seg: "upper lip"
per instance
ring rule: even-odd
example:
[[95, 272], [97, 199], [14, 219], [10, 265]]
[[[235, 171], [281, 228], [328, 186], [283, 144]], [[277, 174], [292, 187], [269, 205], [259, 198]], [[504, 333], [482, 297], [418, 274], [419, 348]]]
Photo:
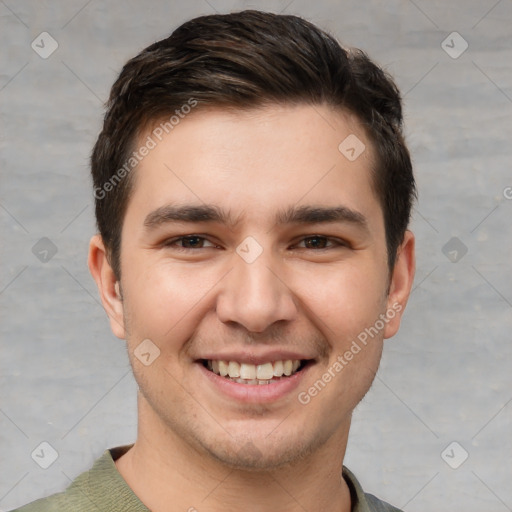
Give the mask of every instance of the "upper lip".
[[315, 358], [312, 356], [293, 351], [275, 349], [277, 350], [271, 350], [264, 353], [259, 353], [252, 351], [223, 352], [207, 353], [202, 355], [197, 360], [211, 360], [234, 361], [241, 363], [252, 364], [257, 365], [269, 362], [291, 360], [310, 360]]

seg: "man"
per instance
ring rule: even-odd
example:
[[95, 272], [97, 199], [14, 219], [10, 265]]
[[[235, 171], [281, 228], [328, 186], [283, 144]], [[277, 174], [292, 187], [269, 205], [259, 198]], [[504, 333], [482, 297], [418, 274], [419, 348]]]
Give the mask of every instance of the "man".
[[182, 25], [168, 38], [150, 46], [126, 64], [111, 91], [103, 128], [91, 156], [98, 233], [90, 242], [89, 265], [115, 336], [125, 339], [138, 387], [138, 437], [133, 445], [109, 450], [64, 492], [19, 509], [23, 511], [289, 511], [358, 512], [399, 510], [363, 492], [354, 475], [343, 464], [352, 412], [369, 389], [379, 365], [384, 340], [396, 334], [415, 274], [414, 235], [407, 229], [415, 190], [410, 157], [402, 136], [401, 98], [392, 80], [360, 51], [342, 49], [332, 37], [298, 17], [248, 11], [196, 18]]

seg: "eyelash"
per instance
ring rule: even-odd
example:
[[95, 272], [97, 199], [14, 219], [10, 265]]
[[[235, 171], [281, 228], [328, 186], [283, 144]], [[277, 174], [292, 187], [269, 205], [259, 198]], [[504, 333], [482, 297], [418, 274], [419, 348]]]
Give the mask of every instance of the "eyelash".
[[[187, 235], [166, 241], [162, 245], [166, 247], [171, 247], [176, 250], [185, 252], [208, 248], [209, 247], [200, 247], [196, 248], [188, 247], [180, 247], [175, 244], [185, 240], [196, 239], [209, 242], [213, 244], [213, 248], [217, 247], [205, 237], [200, 235]], [[315, 239], [319, 239], [332, 245], [328, 247], [316, 248], [317, 251], [332, 249], [338, 247], [351, 247], [348, 243], [342, 240], [321, 235], [311, 235], [302, 238], [299, 243], [309, 240]], [[307, 249], [309, 248], [303, 247], [300, 249]], [[315, 248], [309, 249], [314, 250]]]

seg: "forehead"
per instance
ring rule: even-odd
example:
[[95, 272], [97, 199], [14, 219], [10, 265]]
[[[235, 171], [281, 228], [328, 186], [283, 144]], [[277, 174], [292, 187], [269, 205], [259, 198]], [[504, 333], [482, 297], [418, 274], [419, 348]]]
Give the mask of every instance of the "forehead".
[[216, 204], [235, 212], [238, 218], [257, 213], [260, 220], [267, 214], [274, 216], [276, 211], [294, 205], [315, 205], [344, 206], [366, 211], [366, 216], [381, 212], [371, 184], [371, 170], [373, 163], [373, 150], [363, 129], [355, 116], [323, 105], [302, 105], [292, 106], [273, 105], [250, 110], [237, 111], [208, 108], [197, 109], [171, 126], [162, 124], [154, 126], [139, 138], [140, 145], [151, 141], [152, 148], [135, 169], [134, 187], [127, 214], [133, 207], [141, 213], [169, 204]]

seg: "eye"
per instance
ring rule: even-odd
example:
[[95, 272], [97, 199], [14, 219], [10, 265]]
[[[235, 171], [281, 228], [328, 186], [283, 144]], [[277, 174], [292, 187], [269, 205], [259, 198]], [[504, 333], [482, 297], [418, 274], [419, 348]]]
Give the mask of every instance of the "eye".
[[346, 246], [348, 245], [341, 240], [328, 238], [329, 237], [318, 235], [315, 235], [303, 238], [296, 246], [300, 248], [313, 249], [327, 249], [342, 246]]
[[197, 235], [188, 235], [174, 239], [164, 242], [163, 246], [175, 248], [179, 250], [196, 249], [200, 249], [208, 247], [216, 247], [216, 245], [211, 242], [204, 237]]

